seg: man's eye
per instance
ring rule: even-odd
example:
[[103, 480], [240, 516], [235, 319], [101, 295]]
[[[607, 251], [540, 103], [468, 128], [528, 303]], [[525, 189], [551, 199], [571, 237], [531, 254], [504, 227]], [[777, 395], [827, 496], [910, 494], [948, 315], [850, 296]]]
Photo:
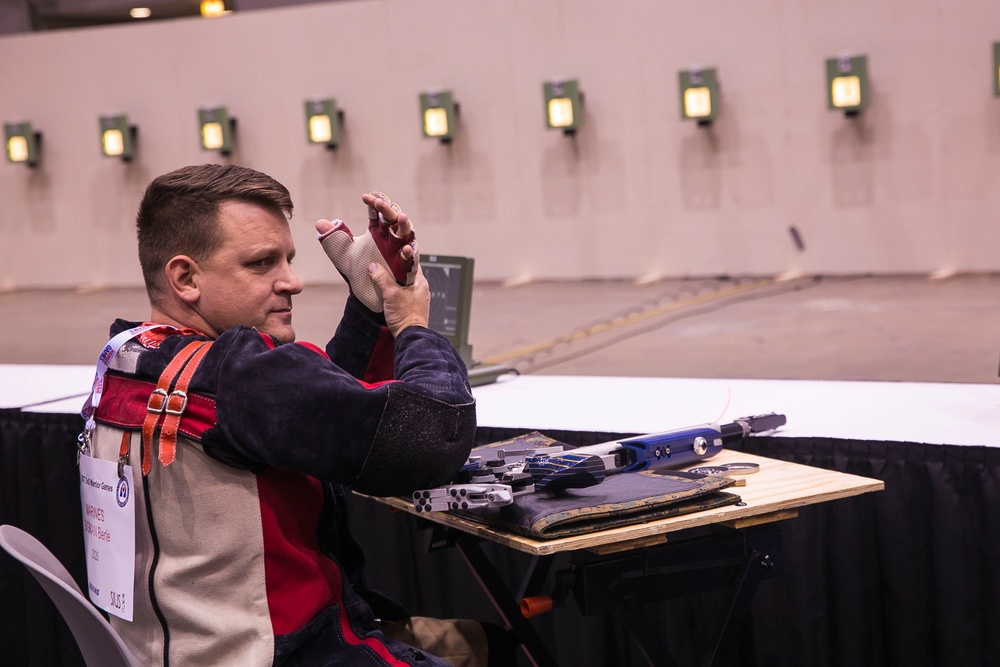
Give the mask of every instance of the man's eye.
[[272, 262], [272, 260], [268, 258], [257, 260], [249, 263], [249, 266], [254, 267], [264, 267], [269, 266]]

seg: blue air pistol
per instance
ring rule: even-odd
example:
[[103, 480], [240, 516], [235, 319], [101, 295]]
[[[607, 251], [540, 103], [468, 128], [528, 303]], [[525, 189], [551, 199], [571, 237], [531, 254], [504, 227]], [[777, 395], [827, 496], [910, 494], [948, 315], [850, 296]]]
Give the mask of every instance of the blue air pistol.
[[663, 432], [641, 435], [578, 448], [549, 447], [515, 451], [498, 450], [492, 453], [497, 457], [483, 464], [480, 457], [471, 458], [460, 473], [460, 482], [413, 493], [413, 503], [417, 512], [509, 505], [517, 495], [541, 491], [556, 493], [564, 489], [590, 487], [601, 483], [610, 474], [686, 466], [714, 456], [727, 446], [739, 443], [748, 435], [774, 430], [786, 423], [785, 415], [770, 413], [740, 418], [723, 425], [711, 423]]

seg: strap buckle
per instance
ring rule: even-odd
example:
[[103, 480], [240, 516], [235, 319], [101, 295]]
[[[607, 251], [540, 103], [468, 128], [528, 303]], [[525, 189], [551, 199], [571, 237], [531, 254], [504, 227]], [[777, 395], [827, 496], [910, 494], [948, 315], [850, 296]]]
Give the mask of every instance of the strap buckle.
[[[170, 415], [181, 416], [186, 408], [188, 400], [188, 396], [186, 392], [182, 390], [174, 390], [169, 395], [166, 402], [165, 412]], [[180, 406], [176, 408], [174, 398], [180, 397]]]
[[151, 414], [158, 414], [163, 412], [169, 398], [165, 389], [161, 388], [156, 388], [149, 397], [147, 404], [147, 412]]
[[92, 447], [91, 438], [91, 431], [86, 429], [80, 433], [77, 438], [77, 463], [79, 466], [80, 457], [83, 455], [89, 455]]

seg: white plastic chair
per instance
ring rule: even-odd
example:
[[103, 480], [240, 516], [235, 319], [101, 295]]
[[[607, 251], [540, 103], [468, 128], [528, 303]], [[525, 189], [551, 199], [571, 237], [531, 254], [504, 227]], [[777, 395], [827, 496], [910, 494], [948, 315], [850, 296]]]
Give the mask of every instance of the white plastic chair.
[[139, 665], [114, 629], [82, 593], [70, 574], [54, 555], [40, 542], [30, 534], [12, 525], [1, 525], [0, 530], [0, 546], [27, 567], [57, 607], [70, 629], [88, 667], [138, 667]]

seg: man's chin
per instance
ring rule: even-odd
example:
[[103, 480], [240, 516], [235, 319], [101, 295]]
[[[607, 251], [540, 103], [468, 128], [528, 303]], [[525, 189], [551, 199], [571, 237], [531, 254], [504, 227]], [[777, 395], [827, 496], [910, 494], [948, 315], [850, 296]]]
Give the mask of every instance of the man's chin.
[[294, 329], [290, 324], [270, 324], [260, 328], [259, 330], [267, 334], [273, 338], [278, 342], [284, 344], [294, 342], [296, 337]]

